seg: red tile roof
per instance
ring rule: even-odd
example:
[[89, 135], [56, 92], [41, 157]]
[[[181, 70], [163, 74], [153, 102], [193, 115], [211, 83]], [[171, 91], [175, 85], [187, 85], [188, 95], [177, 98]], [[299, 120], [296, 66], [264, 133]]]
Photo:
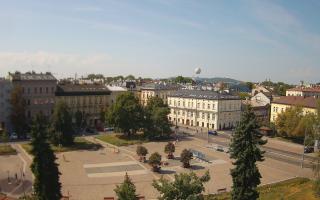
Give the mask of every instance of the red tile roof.
[[313, 97], [309, 97], [293, 96], [283, 96], [278, 99], [274, 100], [272, 103], [280, 104], [291, 105], [297, 106], [301, 106], [309, 108], [317, 108], [317, 99]]

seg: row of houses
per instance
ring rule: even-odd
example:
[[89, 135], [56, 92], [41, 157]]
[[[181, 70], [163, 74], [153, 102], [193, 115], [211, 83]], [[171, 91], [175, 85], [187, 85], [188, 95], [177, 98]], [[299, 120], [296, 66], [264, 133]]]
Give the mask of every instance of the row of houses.
[[[252, 96], [250, 99], [242, 100], [236, 95], [232, 95], [229, 93], [209, 90], [189, 89], [180, 85], [161, 83], [149, 83], [138, 87], [133, 81], [119, 84], [104, 85], [104, 83], [80, 82], [76, 80], [70, 81], [59, 81], [50, 73], [37, 73], [33, 72], [25, 73], [15, 72], [17, 73], [9, 73], [8, 79], [0, 78], [0, 123], [1, 127], [11, 130], [9, 116], [11, 110], [9, 100], [12, 89], [18, 86], [22, 88], [22, 95], [26, 102], [26, 116], [29, 122], [39, 111], [48, 116], [52, 115], [55, 103], [59, 101], [65, 101], [70, 108], [72, 112], [80, 111], [86, 115], [88, 119], [87, 123], [93, 127], [101, 126], [101, 113], [114, 103], [118, 95], [128, 91], [133, 92], [143, 106], [147, 105], [148, 101], [151, 97], [158, 97], [168, 104], [170, 111], [168, 118], [173, 124], [186, 126], [203, 127], [215, 130], [234, 128], [240, 120], [241, 112], [243, 105], [248, 104], [252, 106], [255, 114], [259, 121], [268, 123], [276, 120], [278, 114], [282, 112], [287, 108], [293, 106], [302, 106], [305, 112], [316, 112], [317, 103], [316, 98], [320, 96], [320, 90], [312, 89], [312, 94], [294, 92], [294, 90], [287, 91], [287, 96], [280, 97], [274, 96], [266, 89], [262, 87], [256, 87], [252, 91]], [[296, 91], [306, 91], [297, 87]]]

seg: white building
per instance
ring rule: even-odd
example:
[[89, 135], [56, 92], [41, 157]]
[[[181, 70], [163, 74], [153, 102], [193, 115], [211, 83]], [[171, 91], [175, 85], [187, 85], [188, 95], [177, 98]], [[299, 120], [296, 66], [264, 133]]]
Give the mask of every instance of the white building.
[[239, 97], [225, 94], [221, 94], [213, 91], [193, 90], [180, 90], [173, 92], [168, 95], [168, 104], [170, 109], [169, 120], [174, 124], [189, 126], [202, 127], [206, 127], [215, 130], [225, 129], [232, 128], [236, 126], [240, 120], [241, 110], [241, 101]]
[[12, 88], [12, 84], [11, 81], [3, 78], [0, 78], [0, 128], [2, 128], [6, 129], [10, 131], [11, 129], [10, 118], [9, 120], [11, 110], [10, 105], [10, 97]]
[[287, 90], [286, 92], [286, 96], [294, 96], [311, 97], [320, 98], [320, 87], [295, 87], [297, 88], [292, 88]]

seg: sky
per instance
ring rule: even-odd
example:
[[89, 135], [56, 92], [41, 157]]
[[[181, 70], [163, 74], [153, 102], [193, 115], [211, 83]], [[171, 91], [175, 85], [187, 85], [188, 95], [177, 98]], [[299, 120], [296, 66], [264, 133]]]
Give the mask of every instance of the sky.
[[39, 72], [51, 71], [58, 78], [70, 76], [84, 76], [91, 73], [100, 73], [106, 76], [125, 75], [131, 74], [144, 77], [161, 78], [180, 75], [194, 77], [194, 69], [199, 66], [202, 70], [201, 77], [228, 77], [246, 81], [263, 81], [267, 79], [292, 83], [297, 83], [301, 80], [313, 83], [320, 81], [320, 0], [314, 0], [180, 0], [42, 0], [0, 0], [0, 76], [5, 76], [9, 71], [13, 72], [17, 70], [24, 72], [32, 70]]

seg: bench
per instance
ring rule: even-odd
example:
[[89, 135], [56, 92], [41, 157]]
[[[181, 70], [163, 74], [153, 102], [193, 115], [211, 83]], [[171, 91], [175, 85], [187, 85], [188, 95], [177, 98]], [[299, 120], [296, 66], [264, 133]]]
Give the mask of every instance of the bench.
[[218, 189], [217, 192], [219, 194], [227, 192], [227, 189], [225, 188], [220, 188], [222, 189]]

